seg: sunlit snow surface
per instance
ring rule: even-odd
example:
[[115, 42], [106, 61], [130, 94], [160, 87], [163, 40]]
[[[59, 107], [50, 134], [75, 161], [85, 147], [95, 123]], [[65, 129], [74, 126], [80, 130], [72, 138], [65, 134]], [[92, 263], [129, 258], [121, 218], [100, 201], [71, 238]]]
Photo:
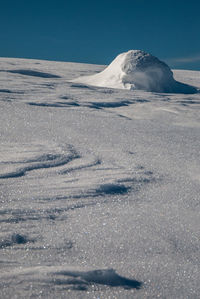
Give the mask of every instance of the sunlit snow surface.
[[[199, 298], [200, 294], [200, 253], [199, 199], [200, 189], [200, 94], [168, 94], [123, 90], [90, 86], [71, 82], [76, 77], [91, 75], [103, 70], [103, 66], [58, 62], [0, 58], [0, 65], [0, 264], [0, 298], [7, 298], [112, 298]], [[174, 71], [175, 79], [200, 88], [200, 72], [190, 71]]]

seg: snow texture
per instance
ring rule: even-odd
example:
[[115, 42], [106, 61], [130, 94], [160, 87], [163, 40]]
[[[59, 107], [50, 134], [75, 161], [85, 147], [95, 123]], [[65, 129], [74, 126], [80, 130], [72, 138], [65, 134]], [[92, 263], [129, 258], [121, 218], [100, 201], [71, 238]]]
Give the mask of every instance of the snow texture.
[[123, 89], [129, 89], [133, 90], [136, 89], [149, 91], [153, 92], [172, 93], [188, 93], [188, 94], [197, 92], [196, 88], [192, 86], [178, 82], [173, 78], [173, 74], [169, 67], [166, 64], [150, 54], [140, 50], [131, 50], [117, 56], [114, 60], [106, 69], [99, 73], [91, 76], [80, 77], [74, 80], [74, 82], [84, 83], [96, 86], [116, 88]]
[[[197, 92], [200, 87], [200, 71], [173, 70], [174, 76], [166, 65], [142, 52], [131, 52], [121, 57], [126, 77], [119, 78], [118, 84], [115, 75], [112, 82], [117, 88], [94, 86], [86, 82], [71, 82], [76, 78], [100, 78], [102, 74], [110, 74], [104, 66], [83, 64], [7, 58], [0, 58], [0, 261], [0, 298], [167, 298], [199, 298], [200, 292], [200, 258], [199, 223], [200, 201], [200, 163], [199, 159], [200, 139], [200, 92], [188, 93], [194, 85]], [[160, 76], [147, 88], [143, 88], [144, 81], [132, 82], [134, 70], [139, 68], [143, 75], [149, 72], [144, 69], [143, 59], [163, 72], [165, 80], [160, 82]], [[182, 88], [182, 93], [167, 93], [163, 89], [171, 88], [173, 84]], [[115, 74], [122, 74], [122, 69], [118, 62], [114, 65], [117, 70]], [[143, 90], [162, 89], [162, 93]], [[178, 81], [182, 83], [166, 84]], [[141, 64], [137, 61], [141, 56]]]

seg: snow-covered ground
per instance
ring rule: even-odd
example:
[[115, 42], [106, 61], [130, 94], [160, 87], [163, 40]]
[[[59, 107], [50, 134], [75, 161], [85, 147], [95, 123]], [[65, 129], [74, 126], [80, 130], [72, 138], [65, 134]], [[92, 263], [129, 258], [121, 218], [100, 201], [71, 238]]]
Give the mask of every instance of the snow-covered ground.
[[[200, 298], [200, 239], [199, 213], [200, 209], [200, 93], [190, 94], [156, 93], [139, 90], [124, 90], [93, 86], [72, 82], [76, 77], [93, 75], [103, 70], [105, 66], [58, 62], [4, 58], [0, 58], [0, 255], [0, 298], [182, 298]], [[200, 88], [200, 72], [174, 70], [175, 80]]]

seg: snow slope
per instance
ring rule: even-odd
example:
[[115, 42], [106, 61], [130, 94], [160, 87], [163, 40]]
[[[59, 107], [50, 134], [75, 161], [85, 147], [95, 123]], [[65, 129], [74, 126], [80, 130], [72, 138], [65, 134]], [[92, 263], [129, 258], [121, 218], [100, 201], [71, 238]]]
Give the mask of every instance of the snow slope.
[[[200, 290], [199, 281], [200, 277], [199, 204], [200, 182], [199, 152], [200, 146], [200, 93], [158, 93], [139, 90], [118, 89], [94, 86], [72, 82], [77, 77], [92, 76], [104, 70], [105, 66], [20, 59], [0, 58], [0, 249], [0, 298], [117, 298], [199, 298]], [[200, 72], [173, 70], [175, 80], [200, 88]]]
[[136, 89], [154, 92], [181, 93], [188, 93], [188, 94], [197, 92], [196, 88], [176, 81], [173, 77], [173, 74], [169, 67], [166, 64], [150, 54], [140, 50], [131, 50], [117, 56], [114, 60], [106, 69], [99, 73], [94, 75], [80, 77], [74, 80], [74, 82], [90, 84], [96, 86], [116, 88], [123, 89], [129, 89], [133, 90]]

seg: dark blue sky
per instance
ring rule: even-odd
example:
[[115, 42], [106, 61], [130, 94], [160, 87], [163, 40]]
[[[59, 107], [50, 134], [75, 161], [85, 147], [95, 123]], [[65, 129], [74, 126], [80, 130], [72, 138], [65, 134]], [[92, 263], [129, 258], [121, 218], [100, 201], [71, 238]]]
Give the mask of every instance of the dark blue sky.
[[0, 8], [0, 34], [1, 38], [0, 51], [0, 57], [14, 57], [69, 61], [103, 64], [108, 64], [118, 53], [132, 49], [141, 49], [151, 53], [161, 59], [167, 62], [171, 67], [178, 68], [195, 69], [200, 70], [200, 1], [198, 0], [123, 0], [100, 0], [96, 1], [86, 0], [79, 1], [57, 0], [54, 1], [48, 0], [2, 0]]

